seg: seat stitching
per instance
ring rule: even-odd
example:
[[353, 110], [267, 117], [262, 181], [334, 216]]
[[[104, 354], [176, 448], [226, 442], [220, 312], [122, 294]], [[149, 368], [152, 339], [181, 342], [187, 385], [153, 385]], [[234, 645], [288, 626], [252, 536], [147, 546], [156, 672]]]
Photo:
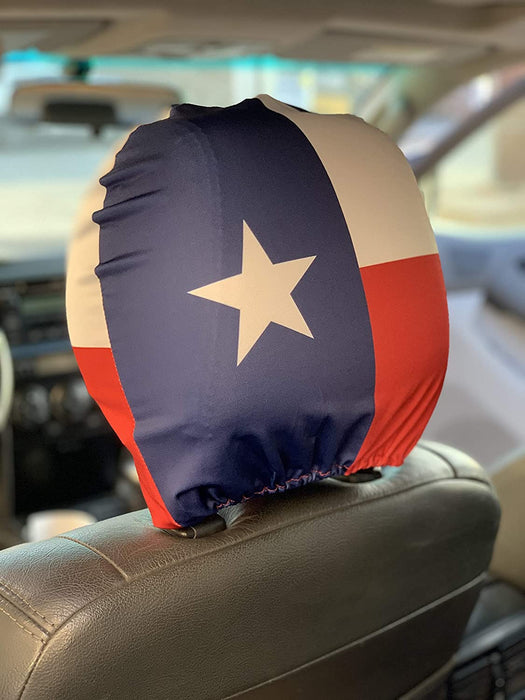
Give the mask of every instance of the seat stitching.
[[[163, 570], [174, 569], [181, 564], [210, 555], [251, 540], [256, 539], [280, 530], [283, 526], [276, 527], [267, 529], [261, 532], [247, 536], [242, 541], [230, 542], [217, 547], [206, 552], [198, 554], [180, 561], [166, 563], [146, 570], [134, 576], [125, 576], [125, 580], [119, 588], [129, 585]], [[56, 634], [67, 624], [84, 610], [98, 601], [114, 594], [116, 589], [102, 592], [89, 600], [72, 612], [60, 622], [55, 631]], [[413, 485], [407, 489], [371, 499], [360, 504], [365, 506], [374, 501], [381, 500], [391, 496], [396, 496], [423, 487], [440, 483], [456, 481], [456, 477], [436, 478]], [[348, 508], [348, 504], [324, 511], [320, 516], [325, 517]], [[315, 519], [319, 515], [300, 518], [289, 524], [295, 526]], [[69, 539], [88, 548], [106, 558], [103, 554], [83, 542], [61, 535], [65, 539]], [[481, 486], [487, 487], [487, 483], [477, 482]], [[485, 576], [485, 573], [479, 575]]]
[[42, 657], [45, 649], [46, 645], [42, 640], [42, 644], [39, 652], [33, 660], [29, 668], [24, 682], [20, 690], [20, 693], [17, 700], [21, 700], [22, 696], [24, 693], [30, 679], [35, 669], [37, 664]]
[[[127, 584], [148, 576], [160, 570], [175, 567], [182, 562], [172, 562], [149, 569], [134, 577], [126, 575], [112, 560], [92, 546], [68, 536], [60, 535], [61, 539], [68, 539], [93, 551], [111, 564], [123, 577]], [[406, 489], [376, 496], [366, 500], [360, 504], [352, 504], [365, 506], [372, 502], [380, 500], [440, 482], [455, 481], [457, 477], [453, 471], [452, 478], [448, 477], [433, 478], [413, 485]], [[19, 623], [6, 611], [0, 607], [14, 622], [42, 644], [40, 652], [32, 664], [19, 696], [20, 700], [24, 692], [37, 663], [43, 654], [45, 647], [45, 640], [39, 639]], [[57, 632], [83, 610], [97, 601], [113, 593], [114, 591], [104, 592], [87, 602], [68, 616], [58, 625]], [[230, 543], [220, 546], [204, 554], [199, 554], [184, 560], [185, 561], [196, 559], [235, 545], [240, 542]], [[264, 529], [265, 530], [247, 537], [243, 541], [255, 539], [283, 528], [281, 527]], [[348, 503], [334, 508], [330, 508], [318, 515], [325, 516], [349, 508]], [[303, 517], [293, 521], [292, 525], [297, 525], [314, 518], [310, 517]], [[442, 456], [435, 453], [425, 447], [420, 446], [424, 450], [438, 457], [450, 467]], [[487, 482], [477, 482], [481, 485], [487, 486]], [[469, 583], [473, 583], [476, 579], [472, 579]]]
[[[126, 583], [130, 584], [147, 577], [160, 571], [165, 571], [169, 569], [174, 569], [190, 561], [194, 561], [203, 557], [218, 553], [224, 550], [267, 535], [281, 530], [284, 526], [280, 525], [279, 526], [266, 529], [260, 532], [251, 534], [238, 541], [225, 543], [203, 553], [199, 553], [181, 560], [173, 561], [150, 568], [133, 576], [126, 576]], [[440, 478], [418, 484], [402, 491], [374, 498], [359, 505], [366, 506], [371, 502], [383, 499], [392, 496], [396, 496], [422, 487], [446, 482], [455, 481], [455, 479], [447, 478]], [[341, 511], [349, 508], [348, 504], [330, 509], [320, 514], [313, 516], [308, 516], [295, 520], [288, 525], [292, 526], [296, 526], [315, 519], [318, 517], [327, 517]], [[107, 591], [102, 593], [95, 598], [87, 602], [80, 608], [76, 610], [60, 624], [59, 628], [66, 624], [71, 617], [75, 615], [81, 610], [107, 595], [111, 595], [113, 591]], [[164, 531], [168, 536], [173, 537], [169, 531]]]
[[34, 613], [40, 617], [44, 620], [53, 628], [55, 628], [55, 624], [48, 619], [44, 614], [38, 611], [22, 596], [10, 587], [4, 579], [0, 578], [0, 586], [24, 603]]
[[427, 612], [431, 611], [482, 584], [486, 578], [486, 574], [483, 572], [468, 581], [436, 599], [424, 604], [399, 618], [359, 637], [320, 656], [281, 673], [272, 678], [235, 692], [227, 696], [223, 700], [233, 700], [243, 694], [265, 686], [290, 676], [303, 669], [316, 664], [346, 650], [362, 644], [400, 626], [408, 621], [412, 620]]
[[455, 477], [458, 478], [459, 476], [456, 468], [452, 461], [440, 452], [439, 452], [434, 448], [428, 444], [420, 445], [421, 447], [429, 452], [434, 455], [441, 457], [451, 469]]
[[490, 487], [490, 482], [486, 477], [486, 473], [483, 469], [479, 469], [477, 474], [466, 474], [464, 475], [459, 473], [454, 463], [454, 460], [439, 452], [436, 443], [430, 444], [433, 441], [421, 441], [424, 443], [418, 446], [432, 454], [441, 457], [451, 469], [455, 477], [483, 483]]
[[108, 556], [91, 545], [85, 542], [66, 535], [59, 535], [56, 537], [63, 539], [71, 541], [86, 548], [90, 550], [98, 555], [106, 561], [116, 570], [117, 570], [126, 581], [129, 580], [129, 576], [110, 558]]
[[[294, 526], [305, 523], [320, 517], [326, 517], [342, 511], [357, 507], [365, 507], [372, 503], [376, 502], [407, 493], [427, 486], [445, 482], [456, 481], [455, 477], [441, 477], [427, 480], [403, 489], [372, 497], [359, 503], [346, 504], [329, 508], [323, 512], [297, 518], [291, 522], [286, 524], [286, 527], [290, 526]], [[241, 540], [233, 542], [226, 542], [220, 545], [203, 553], [199, 553], [180, 560], [173, 561], [150, 568], [134, 576], [128, 576], [127, 581], [134, 581], [147, 576], [157, 571], [179, 566], [189, 561], [218, 552], [241, 543], [244, 543], [281, 530], [285, 525], [281, 524], [276, 526], [267, 528], [259, 532], [247, 535]], [[170, 530], [163, 530], [168, 536], [173, 537]], [[475, 482], [482, 486], [489, 487], [485, 482]]]
[[[59, 535], [60, 538], [69, 540], [92, 551], [103, 558], [117, 570], [128, 584], [149, 576], [159, 571], [174, 568], [180, 565], [181, 561], [174, 561], [153, 567], [134, 576], [129, 576], [114, 562], [106, 555], [87, 543], [65, 535]], [[362, 507], [389, 497], [394, 497], [432, 484], [455, 481], [457, 477], [453, 474], [452, 479], [448, 477], [434, 478], [420, 482], [402, 490], [380, 495], [367, 499], [358, 505]], [[55, 629], [57, 631], [82, 610], [108, 594], [107, 590], [87, 602], [64, 619]], [[216, 553], [240, 543], [229, 542], [203, 553], [185, 558], [183, 563]], [[284, 526], [280, 525], [245, 537], [242, 542], [253, 540], [279, 530]], [[330, 508], [314, 517], [324, 517], [356, 505], [345, 504], [334, 508]], [[314, 519], [311, 515], [293, 521], [290, 525], [295, 526]], [[425, 448], [421, 448], [433, 454], [438, 455]], [[167, 536], [171, 536], [170, 531], [166, 531]], [[486, 482], [477, 482], [486, 486]]]
[[40, 642], [43, 642], [44, 640], [34, 634], [19, 622], [3, 607], [0, 604], [0, 611], [1, 611], [6, 615], [18, 626], [28, 634], [35, 639]]
[[[433, 478], [427, 481], [421, 482], [404, 489], [376, 496], [365, 500], [360, 503], [352, 503], [330, 508], [323, 512], [310, 516], [304, 516], [286, 524], [286, 527], [298, 525], [310, 521], [319, 517], [326, 517], [347, 509], [358, 507], [365, 507], [369, 504], [407, 493], [427, 486], [436, 484], [456, 481], [456, 477], [447, 477]], [[159, 570], [166, 569], [184, 564], [189, 561], [218, 552], [222, 550], [275, 532], [281, 530], [285, 526], [281, 524], [244, 537], [242, 540], [224, 543], [216, 547], [205, 552], [196, 554], [183, 559], [161, 564], [151, 568], [136, 575], [127, 578], [131, 582], [143, 578]], [[484, 481], [472, 480], [477, 484], [488, 489], [489, 485]], [[164, 529], [163, 532], [172, 537], [171, 530]], [[464, 479], [460, 476], [460, 480]]]

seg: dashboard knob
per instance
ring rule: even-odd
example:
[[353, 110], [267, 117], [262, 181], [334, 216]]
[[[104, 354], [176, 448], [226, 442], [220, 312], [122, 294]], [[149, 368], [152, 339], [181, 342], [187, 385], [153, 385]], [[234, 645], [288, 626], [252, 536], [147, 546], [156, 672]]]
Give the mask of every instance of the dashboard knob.
[[30, 429], [39, 426], [43, 425], [50, 419], [50, 401], [48, 392], [44, 386], [37, 384], [31, 384], [15, 392], [13, 403], [12, 415], [14, 424], [26, 429]]
[[94, 404], [90, 396], [82, 379], [78, 377], [65, 382], [58, 383], [51, 388], [50, 397], [51, 411], [54, 417], [61, 422], [80, 422], [85, 419], [90, 412]]

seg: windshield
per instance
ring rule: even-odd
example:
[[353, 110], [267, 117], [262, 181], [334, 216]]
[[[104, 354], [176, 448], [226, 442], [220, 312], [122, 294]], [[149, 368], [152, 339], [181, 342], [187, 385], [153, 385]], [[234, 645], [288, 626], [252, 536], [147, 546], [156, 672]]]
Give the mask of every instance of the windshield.
[[[27, 51], [5, 55], [0, 74], [0, 201], [2, 216], [0, 226], [0, 260], [44, 257], [62, 254], [72, 230], [76, 213], [86, 189], [100, 173], [101, 164], [130, 129], [116, 126], [104, 127], [97, 136], [87, 125], [66, 125], [41, 122], [27, 123], [9, 113], [14, 90], [24, 82], [64, 80], [69, 65], [64, 57]], [[182, 102], [222, 106], [235, 103], [260, 93], [268, 93], [280, 100], [308, 110], [320, 112], [358, 112], [360, 103], [388, 73], [389, 67], [378, 65], [334, 64], [283, 60], [268, 56], [217, 60], [162, 59], [143, 57], [111, 57], [90, 59], [88, 83], [114, 82], [165, 86], [174, 91]]]

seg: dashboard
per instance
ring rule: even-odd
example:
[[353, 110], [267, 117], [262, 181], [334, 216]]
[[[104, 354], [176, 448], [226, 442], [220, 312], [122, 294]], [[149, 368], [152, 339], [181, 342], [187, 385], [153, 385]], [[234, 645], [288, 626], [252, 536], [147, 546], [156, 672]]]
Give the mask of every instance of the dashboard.
[[65, 309], [64, 257], [44, 260], [34, 260], [3, 263], [0, 267], [0, 323], [9, 341], [15, 373], [15, 390], [11, 417], [14, 485], [14, 513], [22, 516], [34, 510], [74, 505], [78, 502], [110, 490], [115, 483], [120, 444], [103, 416], [89, 395], [79, 372], [68, 338]]

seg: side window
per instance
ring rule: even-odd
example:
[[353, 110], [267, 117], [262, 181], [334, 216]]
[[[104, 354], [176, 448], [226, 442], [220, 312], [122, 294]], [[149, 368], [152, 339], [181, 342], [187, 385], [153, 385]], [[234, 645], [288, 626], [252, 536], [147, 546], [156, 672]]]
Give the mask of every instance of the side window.
[[510, 235], [525, 235], [525, 96], [508, 107], [478, 129], [444, 157], [434, 169], [419, 181], [434, 229], [437, 233], [479, 236]]

